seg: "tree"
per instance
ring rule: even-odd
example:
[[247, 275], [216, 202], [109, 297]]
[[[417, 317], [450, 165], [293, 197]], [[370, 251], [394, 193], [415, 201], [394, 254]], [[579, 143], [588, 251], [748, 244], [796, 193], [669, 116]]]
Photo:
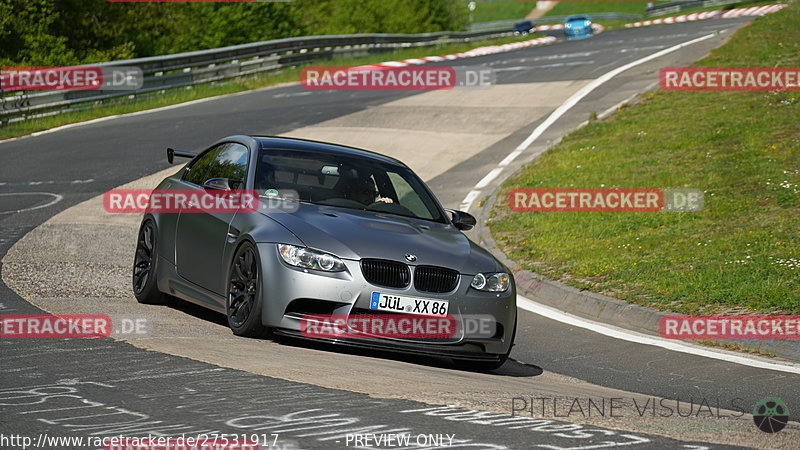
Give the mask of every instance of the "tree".
[[467, 11], [463, 0], [298, 0], [292, 3], [182, 3], [108, 2], [104, 0], [0, 0], [0, 63], [8, 65], [57, 66], [82, 64], [191, 51], [301, 35], [372, 33], [414, 33], [464, 29], [467, 21]]
[[73, 51], [67, 47], [67, 39], [63, 36], [53, 33], [52, 27], [59, 19], [59, 13], [55, 6], [56, 0], [0, 0], [0, 58], [0, 63], [4, 65], [53, 66], [69, 65], [75, 62], [76, 58]]

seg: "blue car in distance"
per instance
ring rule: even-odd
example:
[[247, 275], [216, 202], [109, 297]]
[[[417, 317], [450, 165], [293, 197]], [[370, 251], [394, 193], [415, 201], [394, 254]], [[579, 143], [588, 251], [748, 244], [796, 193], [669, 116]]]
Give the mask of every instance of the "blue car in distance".
[[564, 24], [564, 32], [567, 38], [577, 38], [588, 37], [593, 34], [592, 25], [592, 21], [590, 17], [585, 15], [573, 15], [566, 18]]

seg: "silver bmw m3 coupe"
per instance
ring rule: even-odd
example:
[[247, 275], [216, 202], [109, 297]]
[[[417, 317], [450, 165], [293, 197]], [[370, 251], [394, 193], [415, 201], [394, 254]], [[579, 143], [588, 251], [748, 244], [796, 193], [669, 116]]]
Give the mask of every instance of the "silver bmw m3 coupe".
[[[192, 158], [190, 162], [160, 183], [153, 193], [182, 193], [187, 202], [171, 204], [171, 208], [148, 208], [140, 227], [133, 269], [133, 291], [140, 303], [163, 304], [176, 297], [225, 314], [233, 334], [250, 337], [268, 337], [275, 334], [383, 350], [449, 357], [465, 369], [492, 370], [506, 362], [516, 331], [516, 295], [513, 277], [504, 265], [461, 233], [475, 226], [475, 219], [467, 213], [444, 209], [423, 181], [400, 161], [374, 152], [333, 144], [282, 137], [232, 136], [221, 140], [199, 154], [167, 149], [170, 162], [176, 157]], [[250, 193], [250, 203], [243, 201], [226, 208], [213, 207], [225, 203], [211, 201], [209, 208], [196, 208], [197, 198], [229, 199], [239, 192]], [[446, 318], [444, 326], [425, 328], [414, 319]], [[326, 317], [336, 326], [316, 334]]]

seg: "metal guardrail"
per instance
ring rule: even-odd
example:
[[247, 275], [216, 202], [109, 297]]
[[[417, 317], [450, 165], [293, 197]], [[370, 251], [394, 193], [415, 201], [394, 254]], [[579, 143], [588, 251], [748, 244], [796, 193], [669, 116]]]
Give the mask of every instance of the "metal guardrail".
[[[535, 25], [560, 23], [570, 16], [548, 16], [535, 19], [528, 19], [508, 20], [492, 22], [488, 22], [472, 24], [469, 28], [472, 31], [476, 31], [507, 28], [512, 29], [517, 22], [529, 21]], [[620, 13], [611, 12], [607, 13], [602, 13], [586, 14], [594, 20], [640, 20], [644, 16], [637, 14]]]
[[508, 20], [489, 22], [476, 23], [469, 25], [469, 31], [493, 30], [502, 29], [512, 29], [516, 23], [524, 21], [526, 19], [519, 19], [517, 20]]
[[738, 3], [742, 3], [742, 0], [687, 0], [685, 1], [677, 1], [648, 7], [646, 11], [648, 16], [656, 16], [674, 13], [685, 9], [701, 7], [705, 7]]
[[15, 93], [0, 98], [0, 125], [72, 111], [92, 108], [109, 100], [127, 101], [141, 95], [171, 89], [225, 80], [278, 70], [339, 56], [361, 56], [404, 48], [420, 47], [510, 36], [511, 30], [481, 30], [464, 32], [444, 32], [417, 34], [380, 34], [334, 35], [290, 38], [184, 53], [83, 65], [83, 67], [139, 67], [144, 73], [143, 87], [135, 91], [48, 91]]

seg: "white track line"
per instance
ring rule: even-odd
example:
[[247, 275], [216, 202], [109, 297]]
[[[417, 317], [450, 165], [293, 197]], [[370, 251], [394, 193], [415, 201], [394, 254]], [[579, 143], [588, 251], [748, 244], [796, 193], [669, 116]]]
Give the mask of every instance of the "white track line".
[[517, 300], [518, 308], [528, 311], [559, 322], [589, 330], [610, 337], [630, 342], [658, 347], [673, 351], [720, 360], [733, 363], [757, 368], [784, 372], [796, 374], [800, 374], [800, 365], [788, 363], [783, 364], [742, 356], [736, 354], [719, 352], [685, 344], [675, 341], [625, 330], [574, 316], [540, 304], [518, 295]]
[[483, 183], [488, 177], [490, 181], [499, 176], [503, 169], [507, 166], [532, 144], [537, 139], [554, 123], [587, 95], [600, 86], [626, 70], [673, 52], [685, 47], [714, 37], [717, 34], [710, 34], [668, 48], [621, 66], [608, 72], [581, 88], [554, 111], [511, 153], [501, 161], [498, 167], [489, 172], [467, 195], [460, 205], [461, 210], [468, 211], [472, 206], [474, 199], [478, 198], [482, 190], [488, 183]]
[[37, 195], [48, 196], [54, 198], [48, 202], [44, 204], [32, 207], [28, 207], [16, 210], [8, 211], [0, 211], [0, 215], [13, 214], [45, 208], [53, 205], [63, 200], [63, 196], [58, 194], [47, 192], [22, 192], [18, 193], [0, 193], [0, 197], [27, 196], [33, 196]]

